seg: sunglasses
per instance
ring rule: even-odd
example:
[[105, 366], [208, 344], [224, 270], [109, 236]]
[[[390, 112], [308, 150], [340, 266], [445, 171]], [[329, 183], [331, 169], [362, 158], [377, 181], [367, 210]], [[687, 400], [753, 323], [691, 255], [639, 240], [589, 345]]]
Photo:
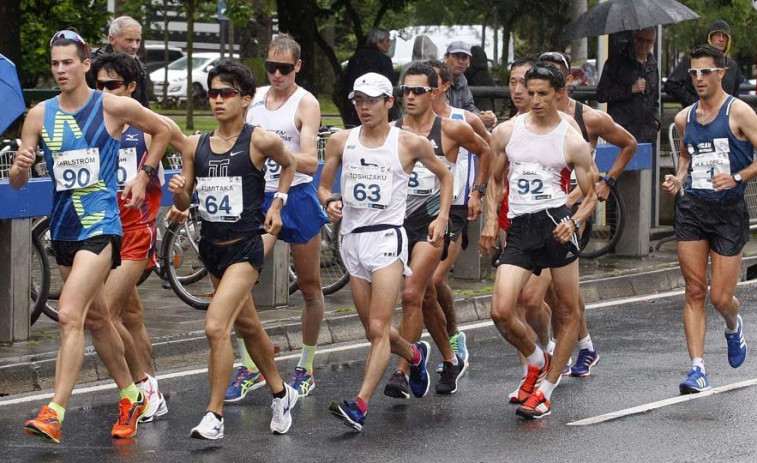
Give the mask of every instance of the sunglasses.
[[403, 85], [400, 87], [405, 97], [411, 93], [418, 95], [422, 95], [434, 90], [437, 87], [417, 86], [409, 86]]
[[120, 88], [131, 83], [121, 80], [108, 80], [110, 81], [96, 80], [96, 87], [98, 90], [102, 90], [106, 88], [112, 91]]
[[225, 87], [223, 88], [212, 88], [208, 90], [207, 94], [209, 99], [215, 99], [220, 96], [224, 99], [231, 98], [241, 93], [241, 91], [237, 89], [229, 87]]
[[87, 42], [77, 33], [73, 31], [69, 30], [62, 30], [55, 33], [51, 39], [49, 43], [51, 47], [55, 41], [62, 40], [71, 40], [82, 44], [87, 46]]
[[541, 66], [537, 65], [531, 68], [526, 74], [526, 79], [536, 76], [540, 77], [555, 78], [557, 77], [552, 70], [548, 67], [544, 65]]
[[377, 104], [382, 101], [384, 101], [385, 97], [364, 97], [360, 96], [362, 97], [357, 97], [353, 98], [352, 102], [354, 106], [361, 106], [365, 104], [372, 106]]
[[265, 61], [264, 66], [267, 72], [274, 75], [277, 70], [283, 75], [287, 75], [291, 73], [295, 68], [295, 64], [289, 63], [285, 63], [269, 61]]
[[540, 61], [544, 61], [553, 63], [565, 66], [566, 69], [570, 69], [570, 66], [565, 56], [560, 53], [556, 52], [544, 52], [539, 58]]
[[721, 67], [715, 67], [713, 68], [692, 68], [688, 70], [688, 74], [693, 78], [696, 78], [700, 76], [705, 77], [709, 77], [712, 73], [725, 69]]

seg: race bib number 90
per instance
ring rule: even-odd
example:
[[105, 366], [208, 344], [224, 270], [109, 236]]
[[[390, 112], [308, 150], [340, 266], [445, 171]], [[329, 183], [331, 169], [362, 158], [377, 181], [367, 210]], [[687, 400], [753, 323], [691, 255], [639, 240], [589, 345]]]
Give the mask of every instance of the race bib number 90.
[[197, 191], [199, 199], [199, 209], [202, 219], [211, 222], [235, 222], [240, 219], [243, 209], [243, 202], [242, 179], [240, 175], [233, 177], [197, 177]]
[[552, 173], [549, 169], [539, 164], [531, 163], [513, 162], [511, 166], [512, 174], [510, 178], [509, 193], [510, 197], [519, 202], [535, 202], [552, 199], [554, 194], [551, 181]]
[[56, 191], [64, 191], [89, 187], [97, 183], [99, 179], [100, 167], [99, 148], [88, 148], [83, 149], [52, 153], [53, 163], [53, 170], [56, 181]]
[[342, 199], [345, 205], [356, 208], [384, 209], [388, 206], [392, 196], [393, 174], [391, 168], [379, 166], [350, 165], [345, 168], [346, 181]]

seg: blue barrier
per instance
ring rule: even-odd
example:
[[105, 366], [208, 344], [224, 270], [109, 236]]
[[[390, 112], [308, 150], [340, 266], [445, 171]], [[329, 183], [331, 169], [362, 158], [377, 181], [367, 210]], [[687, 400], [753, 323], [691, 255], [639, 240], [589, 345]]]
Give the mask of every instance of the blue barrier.
[[[652, 145], [649, 143], [639, 143], [636, 151], [626, 167], [623, 171], [632, 171], [637, 170], [652, 169]], [[620, 148], [614, 145], [608, 144], [604, 144], [596, 146], [596, 152], [595, 161], [600, 172], [606, 172], [610, 170], [617, 157], [620, 152]]]

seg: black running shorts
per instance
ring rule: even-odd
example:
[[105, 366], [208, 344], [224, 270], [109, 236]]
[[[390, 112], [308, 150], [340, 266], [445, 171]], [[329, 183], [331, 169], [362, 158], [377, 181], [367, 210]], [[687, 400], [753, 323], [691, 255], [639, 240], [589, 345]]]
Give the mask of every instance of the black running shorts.
[[748, 208], [743, 197], [726, 200], [713, 201], [698, 197], [691, 194], [687, 194], [681, 197], [677, 198], [675, 210], [675, 234], [677, 241], [697, 241], [704, 240], [708, 241], [710, 249], [722, 256], [734, 256], [740, 253], [750, 237]]
[[264, 258], [264, 251], [262, 237], [258, 234], [251, 234], [234, 243], [221, 245], [213, 243], [205, 239], [201, 239], [199, 245], [199, 257], [206, 268], [211, 274], [220, 279], [227, 268], [234, 264], [246, 262], [259, 271], [263, 268]]
[[58, 265], [68, 267], [72, 267], [76, 253], [80, 251], [88, 251], [98, 255], [106, 248], [108, 244], [112, 244], [112, 260], [111, 269], [117, 268], [121, 262], [120, 252], [122, 236], [114, 235], [100, 235], [80, 241], [60, 241], [54, 240], [50, 242]]

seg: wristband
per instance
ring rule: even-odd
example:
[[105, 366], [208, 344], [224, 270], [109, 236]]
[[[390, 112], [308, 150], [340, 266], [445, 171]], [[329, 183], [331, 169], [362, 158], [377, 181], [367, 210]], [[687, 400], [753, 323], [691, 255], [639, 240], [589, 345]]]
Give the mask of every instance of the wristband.
[[614, 188], [616, 184], [616, 180], [612, 177], [609, 175], [605, 175], [602, 179], [610, 188]]
[[340, 200], [340, 198], [330, 197], [325, 202], [323, 206], [324, 209], [327, 210], [329, 206], [332, 202]]

